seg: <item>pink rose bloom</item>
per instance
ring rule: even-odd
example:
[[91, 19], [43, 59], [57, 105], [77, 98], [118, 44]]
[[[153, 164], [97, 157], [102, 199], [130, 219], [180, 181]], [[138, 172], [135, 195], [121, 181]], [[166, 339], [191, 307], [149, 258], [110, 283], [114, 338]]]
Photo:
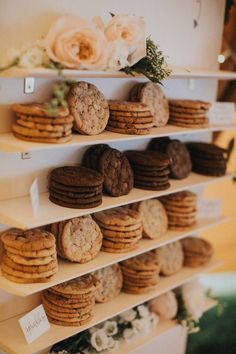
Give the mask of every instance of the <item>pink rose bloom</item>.
[[108, 43], [103, 31], [97, 28], [90, 28], [85, 20], [78, 16], [72, 15], [62, 15], [52, 24], [45, 39], [45, 48], [50, 59], [58, 63], [63, 64], [66, 68], [77, 69], [100, 70], [104, 70], [107, 66], [109, 51]]

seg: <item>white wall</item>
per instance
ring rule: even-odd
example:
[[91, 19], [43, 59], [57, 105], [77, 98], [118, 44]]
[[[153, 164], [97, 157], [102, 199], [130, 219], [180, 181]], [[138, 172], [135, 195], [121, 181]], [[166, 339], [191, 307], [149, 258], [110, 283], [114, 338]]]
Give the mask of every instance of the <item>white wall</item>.
[[[168, 61], [179, 66], [187, 67], [209, 68], [213, 69], [217, 68], [217, 57], [220, 47], [223, 17], [224, 0], [204, 0], [200, 1], [202, 5], [198, 28], [193, 29], [193, 19], [197, 16], [199, 9], [199, 0], [121, 0], [117, 1], [101, 0], [0, 0], [0, 63], [4, 61], [9, 50], [20, 47], [26, 43], [31, 42], [47, 32], [50, 23], [59, 13], [70, 12], [79, 14], [89, 19], [96, 15], [100, 15], [105, 19], [109, 19], [109, 12], [120, 13], [134, 13], [145, 17], [147, 25], [147, 34], [151, 34], [153, 39], [160, 44], [164, 52], [168, 57]], [[78, 161], [82, 151], [77, 148], [70, 148], [65, 150], [61, 149], [55, 151], [33, 152], [30, 160], [21, 160], [20, 154], [0, 153], [0, 200], [27, 194], [33, 177], [39, 177], [41, 191], [46, 190], [46, 178], [49, 169], [56, 165], [74, 163]], [[36, 79], [36, 89], [34, 95], [24, 95], [23, 90], [23, 79], [8, 79], [0, 78], [0, 133], [9, 131], [12, 118], [9, 105], [14, 102], [42, 101], [49, 96], [51, 80]], [[164, 90], [168, 97], [179, 97], [214, 100], [216, 92], [216, 82], [212, 80], [196, 80], [194, 90], [189, 90], [189, 80], [171, 80], [165, 82]], [[135, 80], [118, 79], [95, 79], [87, 81], [95, 83], [104, 93], [109, 98], [125, 98]], [[10, 305], [17, 299], [0, 291], [0, 320], [6, 316], [6, 303], [8, 307], [7, 313], [12, 316], [17, 310]], [[131, 144], [135, 147], [140, 148], [146, 144], [146, 139]], [[168, 340], [165, 340], [165, 353], [176, 354], [167, 344]], [[25, 300], [18, 300], [23, 304], [19, 308], [27, 306]], [[29, 307], [34, 306], [36, 299], [33, 297]], [[128, 144], [122, 147], [117, 144], [112, 145], [118, 148], [127, 148]]]

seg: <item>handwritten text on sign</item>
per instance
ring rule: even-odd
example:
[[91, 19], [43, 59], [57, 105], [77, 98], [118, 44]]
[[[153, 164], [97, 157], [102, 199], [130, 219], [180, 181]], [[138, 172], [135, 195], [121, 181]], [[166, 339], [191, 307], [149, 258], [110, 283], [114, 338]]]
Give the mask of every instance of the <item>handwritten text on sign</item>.
[[20, 319], [19, 320], [20, 325], [24, 333], [27, 343], [29, 344], [35, 340], [37, 338], [50, 329], [50, 325], [47, 318], [46, 314], [42, 305], [40, 305]]

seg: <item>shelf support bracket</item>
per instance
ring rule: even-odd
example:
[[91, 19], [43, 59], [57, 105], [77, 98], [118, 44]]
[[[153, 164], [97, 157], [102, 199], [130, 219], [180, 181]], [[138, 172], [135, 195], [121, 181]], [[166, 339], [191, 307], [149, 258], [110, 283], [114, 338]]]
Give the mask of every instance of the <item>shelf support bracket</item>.
[[26, 94], [30, 94], [34, 93], [35, 83], [35, 78], [31, 77], [25, 77], [24, 80], [24, 93]]
[[24, 152], [22, 153], [21, 154], [21, 159], [24, 160], [31, 159], [31, 154], [28, 152]]

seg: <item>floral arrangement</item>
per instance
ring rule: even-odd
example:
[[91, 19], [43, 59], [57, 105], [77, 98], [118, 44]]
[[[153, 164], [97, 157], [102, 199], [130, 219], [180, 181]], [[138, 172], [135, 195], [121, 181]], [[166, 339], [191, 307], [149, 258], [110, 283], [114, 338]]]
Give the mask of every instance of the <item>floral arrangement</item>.
[[105, 350], [114, 351], [119, 348], [119, 341], [122, 339], [128, 343], [136, 340], [142, 336], [146, 336], [157, 324], [159, 320], [158, 316], [155, 314], [150, 312], [147, 305], [141, 305], [137, 307], [129, 310], [113, 318], [65, 340], [54, 345], [49, 353], [68, 354], [72, 354], [99, 353]]
[[188, 329], [188, 333], [197, 333], [200, 329], [199, 324], [199, 320], [203, 314], [205, 309], [206, 301], [206, 297], [205, 290], [201, 284], [197, 281], [193, 281], [183, 285], [177, 292], [178, 308], [178, 312], [176, 318], [177, 318], [177, 322], [184, 326]]
[[144, 18], [135, 16], [136, 15], [111, 14], [111, 19], [105, 24], [99, 16], [94, 17], [91, 25], [85, 20], [79, 16], [68, 14], [59, 17], [52, 23], [44, 39], [36, 41], [33, 45], [23, 48], [12, 53], [8, 63], [0, 68], [0, 70], [5, 70], [13, 66], [24, 68], [46, 67], [60, 71], [65, 68], [83, 70], [122, 70], [128, 74], [132, 74], [137, 72], [147, 76], [151, 81], [160, 83], [164, 78], [168, 77], [170, 73], [163, 55], [159, 48], [150, 38], [146, 39]]

